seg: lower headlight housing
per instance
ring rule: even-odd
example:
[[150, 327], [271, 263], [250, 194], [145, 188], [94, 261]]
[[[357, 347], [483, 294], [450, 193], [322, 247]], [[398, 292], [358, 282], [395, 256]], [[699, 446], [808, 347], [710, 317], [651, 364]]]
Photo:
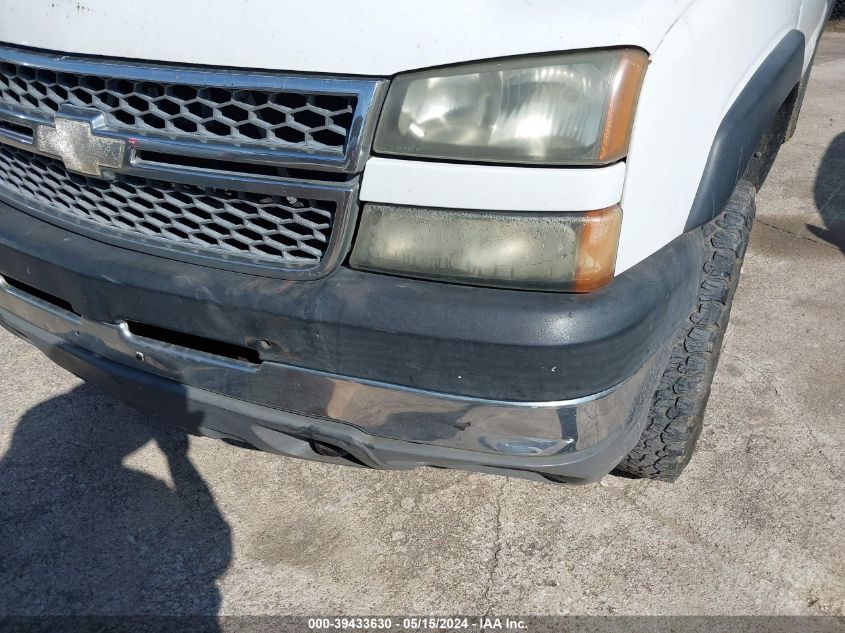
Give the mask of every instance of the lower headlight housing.
[[606, 284], [613, 278], [621, 221], [621, 210], [618, 206], [584, 213], [546, 213], [483, 211], [414, 207], [369, 203], [364, 206], [358, 233], [350, 261], [353, 268], [412, 277], [477, 285], [557, 291], [587, 292]]

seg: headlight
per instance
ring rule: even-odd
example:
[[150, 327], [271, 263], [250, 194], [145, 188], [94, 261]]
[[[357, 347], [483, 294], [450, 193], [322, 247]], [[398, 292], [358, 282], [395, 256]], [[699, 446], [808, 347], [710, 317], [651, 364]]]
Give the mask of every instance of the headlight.
[[548, 290], [589, 291], [607, 283], [613, 278], [622, 211], [617, 207], [586, 213], [543, 213], [479, 211], [395, 206], [382, 204], [365, 204], [358, 234], [350, 261], [352, 267], [367, 270], [414, 277], [491, 286]]
[[635, 105], [648, 61], [646, 53], [638, 49], [608, 50], [496, 61], [401, 75], [392, 82], [378, 127], [374, 147], [376, 153], [428, 158], [509, 163], [554, 164], [606, 164], [623, 158], [627, 152]]

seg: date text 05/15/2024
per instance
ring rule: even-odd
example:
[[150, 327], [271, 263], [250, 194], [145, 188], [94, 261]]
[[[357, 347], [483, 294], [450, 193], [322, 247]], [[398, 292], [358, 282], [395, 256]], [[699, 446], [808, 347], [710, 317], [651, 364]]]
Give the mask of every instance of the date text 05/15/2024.
[[307, 624], [309, 630], [372, 630], [432, 631], [476, 630], [481, 631], [510, 630], [516, 631], [527, 629], [527, 625], [523, 620], [511, 618], [483, 617], [452, 617], [420, 616], [416, 617], [389, 618], [385, 617], [373, 617], [309, 618]]

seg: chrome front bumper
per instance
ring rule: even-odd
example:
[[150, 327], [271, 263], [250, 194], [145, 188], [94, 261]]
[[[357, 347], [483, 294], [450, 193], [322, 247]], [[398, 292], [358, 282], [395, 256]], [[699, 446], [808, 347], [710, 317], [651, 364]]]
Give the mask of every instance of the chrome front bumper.
[[[665, 355], [657, 352], [630, 377], [610, 389], [578, 399], [548, 402], [495, 401], [433, 392], [330, 374], [273, 362], [250, 364], [134, 335], [124, 322], [103, 323], [84, 318], [0, 280], [0, 320], [6, 328], [33, 343], [60, 365], [143, 407], [158, 409], [183, 419], [198, 433], [239, 439], [262, 449], [305, 458], [361, 463], [382, 469], [432, 465], [493, 471], [538, 472], [559, 480], [588, 481], [607, 473], [628, 451], [642, 429]], [[314, 450], [314, 441], [338, 450], [333, 458]], [[179, 402], [164, 405], [168, 398], [146, 393], [163, 389]]]

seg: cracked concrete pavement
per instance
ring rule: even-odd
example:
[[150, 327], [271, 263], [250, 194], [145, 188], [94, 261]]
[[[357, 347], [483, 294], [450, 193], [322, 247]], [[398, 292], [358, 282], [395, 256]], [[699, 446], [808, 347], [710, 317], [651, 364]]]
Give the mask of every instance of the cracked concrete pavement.
[[842, 614], [845, 607], [845, 406], [844, 385], [845, 237], [845, 33], [828, 33], [822, 45], [796, 137], [784, 148], [758, 201], [758, 215], [698, 453], [684, 476], [674, 485], [607, 477], [598, 484], [573, 488], [443, 470], [380, 472], [310, 463], [236, 448], [215, 440], [184, 437], [162, 421], [140, 414], [50, 364], [38, 352], [4, 332], [0, 344], [0, 613], [109, 614], [144, 613], [181, 614], [452, 613], [485, 614]]

